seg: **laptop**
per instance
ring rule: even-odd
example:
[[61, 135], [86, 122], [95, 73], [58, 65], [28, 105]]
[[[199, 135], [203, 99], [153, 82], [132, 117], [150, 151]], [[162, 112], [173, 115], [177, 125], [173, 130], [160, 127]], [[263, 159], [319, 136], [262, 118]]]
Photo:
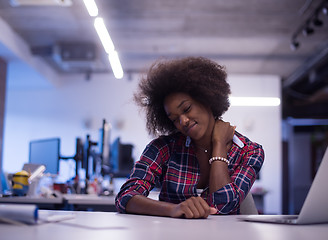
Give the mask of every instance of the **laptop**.
[[239, 217], [240, 220], [252, 222], [277, 223], [284, 224], [294, 224], [298, 225], [307, 224], [328, 223], [328, 172], [328, 146], [325, 153], [307, 196], [301, 210], [299, 215], [251, 215]]

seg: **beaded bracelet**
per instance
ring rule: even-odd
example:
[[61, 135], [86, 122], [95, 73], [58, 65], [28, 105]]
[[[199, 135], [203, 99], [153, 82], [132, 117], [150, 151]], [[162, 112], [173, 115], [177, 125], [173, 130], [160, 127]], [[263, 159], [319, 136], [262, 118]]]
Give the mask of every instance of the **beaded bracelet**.
[[229, 165], [230, 163], [226, 158], [222, 157], [212, 157], [211, 159], [210, 157], [209, 164], [212, 164], [213, 161], [222, 161]]

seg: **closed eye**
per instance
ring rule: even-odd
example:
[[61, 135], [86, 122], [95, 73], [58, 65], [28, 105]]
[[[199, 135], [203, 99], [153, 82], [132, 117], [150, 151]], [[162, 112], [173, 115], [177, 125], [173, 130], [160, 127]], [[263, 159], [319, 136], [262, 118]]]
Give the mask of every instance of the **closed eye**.
[[190, 105], [184, 109], [184, 113], [186, 113], [190, 111], [191, 107], [191, 105]]
[[[189, 105], [183, 109], [183, 112], [184, 114], [189, 112], [191, 109], [191, 105]], [[177, 118], [170, 119], [175, 125], [176, 123], [179, 119], [179, 117]]]

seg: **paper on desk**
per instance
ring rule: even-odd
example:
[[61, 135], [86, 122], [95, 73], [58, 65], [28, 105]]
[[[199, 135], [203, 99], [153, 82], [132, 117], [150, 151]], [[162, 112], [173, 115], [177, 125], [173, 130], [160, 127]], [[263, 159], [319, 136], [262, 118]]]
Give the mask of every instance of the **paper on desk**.
[[38, 219], [38, 209], [36, 205], [28, 204], [23, 205], [21, 204], [0, 204], [0, 220], [2, 220], [6, 222], [13, 223], [19, 222], [27, 224], [36, 224]]
[[73, 213], [67, 212], [49, 211], [39, 211], [39, 222], [57, 222], [61, 221], [75, 218], [75, 214]]
[[13, 224], [20, 225], [32, 224], [52, 222], [57, 222], [65, 220], [74, 218], [76, 214], [66, 212], [48, 211], [39, 211], [37, 206], [32, 204], [0, 204], [0, 221]]

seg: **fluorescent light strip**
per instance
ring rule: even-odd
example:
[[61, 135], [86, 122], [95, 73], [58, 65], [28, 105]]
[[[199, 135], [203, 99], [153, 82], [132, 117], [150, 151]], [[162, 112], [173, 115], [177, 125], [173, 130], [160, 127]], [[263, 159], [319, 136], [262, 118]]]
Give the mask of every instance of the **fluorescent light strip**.
[[88, 12], [91, 17], [96, 17], [94, 21], [94, 26], [99, 37], [104, 48], [106, 53], [108, 54], [108, 58], [114, 74], [115, 78], [119, 79], [123, 78], [123, 70], [119, 59], [112, 40], [105, 25], [103, 18], [97, 17], [98, 15], [98, 8], [95, 1], [93, 0], [83, 0]]
[[104, 23], [103, 18], [97, 17], [94, 22], [94, 26], [100, 39], [105, 50], [107, 54], [109, 54], [115, 50], [114, 47], [114, 45], [110, 36]]
[[270, 97], [229, 97], [231, 106], [279, 106], [280, 104], [280, 98]]
[[112, 51], [112, 52], [108, 54], [108, 58], [114, 74], [115, 78], [119, 79], [123, 78], [123, 70], [119, 59], [118, 54], [116, 51]]
[[90, 16], [92, 17], [96, 17], [98, 14], [98, 8], [94, 0], [83, 0], [84, 3]]
[[103, 19], [99, 17], [97, 17], [94, 22], [94, 25], [98, 35], [107, 54], [108, 54], [108, 58], [115, 78], [119, 79], [123, 78], [124, 73], [117, 53], [115, 49], [114, 45], [105, 25]]

